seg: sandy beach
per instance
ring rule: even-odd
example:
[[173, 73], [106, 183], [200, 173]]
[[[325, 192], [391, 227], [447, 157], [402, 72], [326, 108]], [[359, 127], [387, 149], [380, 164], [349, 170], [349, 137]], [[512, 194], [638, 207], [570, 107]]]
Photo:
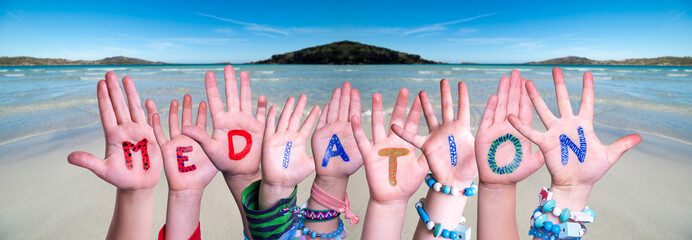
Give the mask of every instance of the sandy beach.
[[[67, 164], [66, 157], [71, 151], [80, 150], [91, 152], [98, 156], [103, 154], [104, 141], [99, 124], [80, 129], [63, 131], [26, 138], [0, 146], [3, 166], [0, 170], [0, 239], [101, 239], [105, 237], [114, 206], [115, 188], [101, 180], [89, 171]], [[588, 225], [588, 239], [688, 239], [692, 237], [692, 231], [687, 225], [692, 219], [691, 188], [687, 186], [692, 180], [691, 145], [654, 135], [642, 134], [644, 142], [627, 153], [595, 186], [587, 205], [598, 213], [596, 222]], [[202, 238], [207, 239], [237, 239], [241, 237], [242, 226], [233, 200], [221, 176], [217, 175], [207, 188], [202, 202], [201, 219]], [[549, 175], [545, 167], [518, 185], [517, 208], [517, 221], [522, 239], [528, 239], [529, 214], [536, 205], [536, 195], [540, 187], [550, 185]], [[348, 189], [354, 213], [364, 216], [369, 195], [363, 169], [351, 177]], [[151, 237], [155, 239], [158, 231], [164, 223], [167, 197], [167, 186], [163, 172], [156, 188], [156, 200]], [[419, 198], [425, 196], [428, 187], [422, 185], [409, 202], [403, 235], [403, 239], [411, 239], [418, 220], [413, 204]], [[624, 135], [625, 131], [596, 126], [596, 130], [602, 142], [609, 143]], [[464, 215], [468, 219], [467, 224], [476, 230], [476, 197], [468, 201]], [[298, 186], [298, 198], [301, 202], [307, 199], [313, 175]], [[359, 239], [363, 224], [345, 227], [350, 239]]]

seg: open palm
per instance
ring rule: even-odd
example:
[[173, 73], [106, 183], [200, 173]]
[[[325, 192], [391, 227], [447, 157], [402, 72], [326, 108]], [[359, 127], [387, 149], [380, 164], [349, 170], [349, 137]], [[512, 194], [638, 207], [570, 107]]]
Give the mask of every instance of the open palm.
[[[556, 95], [560, 118], [556, 118], [541, 98], [533, 82], [529, 81], [525, 85], [532, 102], [539, 116], [548, 130], [544, 133], [540, 133], [514, 115], [510, 115], [509, 121], [516, 129], [540, 147], [544, 155], [546, 164], [552, 176], [552, 185], [557, 186], [590, 186], [600, 179], [617, 161], [623, 153], [638, 144], [642, 139], [639, 135], [633, 134], [621, 138], [611, 145], [603, 145], [597, 137], [593, 129], [594, 89], [593, 78], [590, 72], [584, 73], [583, 82], [582, 98], [578, 115], [574, 115], [569, 98], [563, 75], [560, 69], [556, 67], [553, 71]], [[567, 142], [566, 138], [575, 143], [575, 148], [567, 147], [567, 156], [563, 156], [561, 142]], [[579, 152], [586, 149], [581, 162], [575, 152], [577, 147]]]
[[[196, 190], [203, 190], [211, 181], [218, 171], [211, 162], [201, 147], [196, 141], [189, 137], [181, 134], [178, 122], [178, 100], [171, 101], [169, 113], [169, 133], [171, 137], [170, 141], [166, 138], [161, 127], [160, 120], [156, 107], [153, 101], [147, 99], [146, 104], [147, 111], [150, 116], [155, 135], [162, 151], [164, 170], [168, 183], [169, 189], [173, 191]], [[183, 101], [182, 120], [182, 127], [193, 125], [192, 120], [192, 109], [191, 96], [186, 94]], [[206, 129], [206, 104], [203, 100], [199, 105], [196, 125], [201, 128]], [[187, 161], [183, 161], [186, 157]]]
[[[351, 89], [351, 83], [345, 82], [342, 88], [336, 88], [332, 96], [331, 103], [325, 105], [318, 121], [316, 129], [312, 136], [311, 142], [315, 163], [316, 171], [319, 176], [337, 177], [348, 177], [357, 171], [363, 164], [362, 156], [357, 146], [351, 125], [351, 116], [360, 116], [361, 111], [360, 100], [360, 96], [357, 89]], [[343, 149], [346, 159], [337, 155], [331, 155], [331, 158], [323, 159], [328, 151], [333, 152], [338, 150], [336, 144], [332, 146], [336, 139]], [[333, 149], [326, 149], [330, 147]]]
[[[211, 114], [213, 129], [211, 138], [205, 128], [195, 125], [183, 126], [182, 133], [194, 139], [200, 144], [215, 166], [224, 174], [235, 175], [252, 175], [259, 173], [259, 163], [261, 155], [261, 146], [266, 116], [265, 117], [267, 101], [264, 95], [259, 95], [257, 111], [254, 117], [252, 111], [252, 101], [250, 81], [248, 72], [240, 72], [240, 94], [238, 94], [237, 84], [234, 69], [230, 66], [225, 66], [224, 71], [227, 110], [226, 112], [218, 90], [215, 74], [211, 71], [206, 73], [205, 82], [207, 97]], [[229, 131], [238, 130], [247, 132], [251, 139], [251, 146], [244, 156], [240, 156], [235, 159], [231, 158], [232, 154], [238, 153], [247, 146], [243, 138], [233, 141], [234, 153], [230, 153], [229, 138]]]
[[313, 159], [307, 156], [305, 148], [307, 140], [317, 118], [319, 111], [319, 106], [314, 106], [310, 113], [301, 126], [300, 122], [307, 100], [307, 96], [303, 94], [299, 98], [294, 111], [293, 107], [295, 100], [293, 97], [289, 97], [284, 106], [277, 125], [275, 125], [276, 106], [272, 105], [268, 113], [268, 120], [266, 125], [262, 147], [262, 170], [263, 182], [290, 188], [294, 187], [314, 171]]
[[396, 124], [391, 128], [398, 135], [421, 150], [425, 156], [435, 179], [441, 182], [463, 189], [468, 187], [468, 183], [478, 175], [475, 162], [474, 145], [474, 138], [470, 130], [470, 118], [468, 92], [465, 84], [461, 81], [458, 85], [459, 94], [457, 119], [455, 120], [451, 90], [448, 81], [443, 79], [440, 84], [442, 103], [442, 125], [438, 122], [426, 92], [422, 92], [419, 94], [428, 127], [430, 133], [426, 136], [420, 136], [413, 131], [407, 131]]
[[[367, 179], [370, 190], [371, 199], [379, 202], [400, 201], [407, 201], [410, 197], [420, 186], [429, 169], [424, 156], [417, 158], [412, 145], [391, 132], [387, 133], [384, 127], [382, 104], [382, 98], [378, 92], [372, 96], [372, 141], [368, 140], [362, 127], [360, 115], [351, 117], [353, 131], [360, 151], [363, 157]], [[404, 123], [408, 101], [409, 93], [407, 89], [401, 88], [391, 116], [390, 125], [403, 125], [406, 131], [417, 132], [421, 113], [421, 106], [418, 97], [414, 102], [408, 117]], [[394, 165], [390, 157], [386, 156], [391, 154], [404, 155], [396, 157]], [[396, 151], [387, 151], [393, 147]]]
[[[106, 80], [99, 81], [97, 87], [98, 104], [106, 142], [105, 161], [89, 153], [83, 152], [73, 152], [68, 157], [68, 161], [72, 164], [89, 169], [102, 179], [120, 189], [127, 190], [137, 190], [154, 188], [160, 176], [162, 159], [160, 150], [151, 127], [147, 124], [147, 120], [141, 105], [140, 99], [132, 79], [125, 76], [122, 81], [127, 97], [127, 104], [115, 73], [111, 71], [106, 74]], [[126, 160], [126, 156], [131, 156], [131, 161]], [[127, 153], [125, 149], [131, 149]], [[131, 144], [133, 148], [127, 147]]]
[[[480, 124], [476, 138], [476, 157], [478, 161], [478, 166], [481, 182], [493, 184], [512, 184], [520, 182], [538, 170], [544, 163], [542, 152], [532, 153], [532, 145], [531, 141], [519, 133], [509, 122], [507, 116], [512, 115], [518, 116], [518, 119], [528, 126], [532, 126], [533, 118], [533, 109], [525, 86], [526, 80], [522, 79], [519, 71], [513, 70], [510, 78], [503, 76], [500, 80], [498, 87], [497, 95], [490, 96]], [[510, 138], [502, 140], [502, 136], [510, 136]], [[489, 155], [495, 158], [489, 160]], [[517, 139], [519, 144], [515, 146]]]

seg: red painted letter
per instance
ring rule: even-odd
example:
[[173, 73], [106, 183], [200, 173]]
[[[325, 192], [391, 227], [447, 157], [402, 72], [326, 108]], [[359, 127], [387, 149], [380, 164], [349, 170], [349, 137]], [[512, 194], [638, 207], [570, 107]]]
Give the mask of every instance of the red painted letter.
[[126, 159], [126, 166], [129, 170], [133, 169], [132, 156], [132, 151], [140, 151], [142, 155], [143, 167], [144, 170], [149, 170], [150, 164], [147, 149], [148, 143], [147, 139], [143, 139], [135, 145], [128, 141], [123, 141], [122, 146], [123, 146], [125, 161]]
[[183, 155], [183, 153], [187, 153], [193, 151], [192, 146], [188, 146], [186, 147], [177, 147], [176, 150], [178, 167], [178, 171], [182, 173], [183, 172], [193, 171], [196, 170], [196, 165], [194, 164], [187, 166], [184, 165], [184, 162], [188, 161], [188, 157]]
[[[232, 160], [240, 160], [246, 156], [249, 152], [251, 148], [252, 144], [252, 139], [250, 135], [247, 131], [241, 130], [232, 130], [228, 132], [229, 157]], [[245, 138], [246, 142], [246, 144], [243, 150], [237, 153], [235, 153], [235, 149], [234, 149], [232, 136], [241, 136]]]

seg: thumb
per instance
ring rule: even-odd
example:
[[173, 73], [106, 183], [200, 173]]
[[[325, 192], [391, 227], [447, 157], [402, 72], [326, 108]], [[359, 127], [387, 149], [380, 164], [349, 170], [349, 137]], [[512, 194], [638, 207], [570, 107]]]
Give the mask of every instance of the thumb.
[[67, 158], [69, 163], [83, 168], [89, 169], [99, 177], [104, 179], [106, 171], [106, 166], [105, 161], [89, 153], [85, 152], [77, 151], [78, 152], [73, 152], [69, 154]]
[[182, 133], [187, 136], [193, 139], [197, 142], [203, 147], [201, 148], [207, 149], [209, 148], [212, 140], [208, 133], [207, 134], [206, 130], [199, 127], [195, 125], [187, 125], [189, 126], [184, 126], [182, 129]]
[[632, 148], [638, 144], [642, 141], [642, 137], [637, 134], [631, 134], [626, 136], [619, 139], [608, 147], [608, 158], [611, 165], [615, 164], [622, 155], [628, 150]]

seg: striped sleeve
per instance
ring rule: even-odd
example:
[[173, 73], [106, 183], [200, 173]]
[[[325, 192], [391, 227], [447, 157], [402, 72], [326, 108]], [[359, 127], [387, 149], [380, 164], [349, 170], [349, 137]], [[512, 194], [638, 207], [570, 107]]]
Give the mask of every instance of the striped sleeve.
[[290, 212], [285, 213], [281, 213], [281, 209], [296, 207], [296, 188], [289, 197], [280, 199], [277, 204], [267, 209], [259, 210], [258, 202], [259, 196], [259, 187], [262, 180], [258, 180], [247, 187], [242, 193], [242, 199], [243, 209], [246, 214], [249, 230], [253, 240], [275, 239], [279, 239], [286, 233], [293, 231], [298, 222], [298, 217]]

